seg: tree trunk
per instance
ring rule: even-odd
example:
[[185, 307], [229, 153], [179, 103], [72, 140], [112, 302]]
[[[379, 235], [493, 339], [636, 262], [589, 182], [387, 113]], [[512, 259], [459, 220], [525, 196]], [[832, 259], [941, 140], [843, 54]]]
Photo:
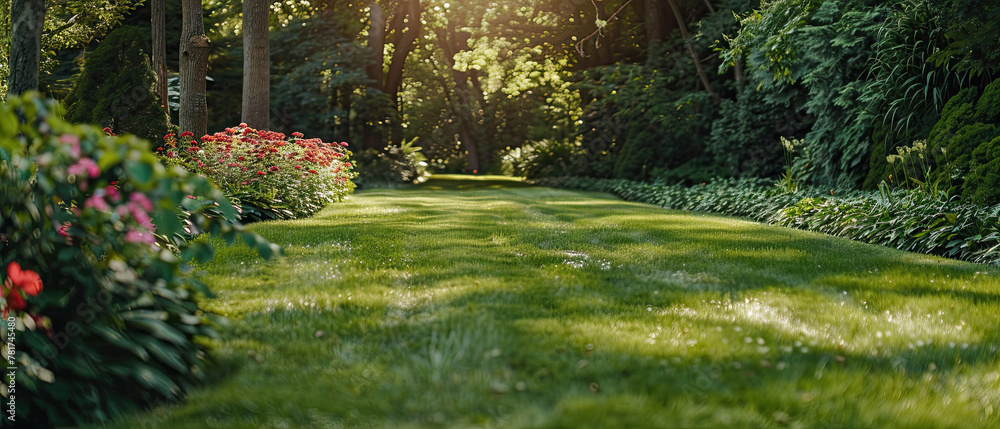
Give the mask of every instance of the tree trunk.
[[11, 8], [12, 16], [12, 43], [10, 53], [8, 91], [8, 96], [16, 96], [25, 92], [38, 89], [41, 48], [41, 36], [44, 23], [44, 0], [13, 0]]
[[183, 16], [179, 66], [180, 78], [180, 101], [179, 124], [180, 131], [190, 131], [198, 137], [207, 133], [207, 117], [206, 84], [207, 64], [211, 46], [211, 42], [204, 32], [201, 0], [182, 0], [182, 12]]
[[469, 88], [470, 71], [463, 72], [455, 69], [454, 55], [469, 49], [468, 40], [471, 36], [468, 32], [457, 31], [455, 23], [449, 21], [447, 30], [441, 30], [437, 31], [439, 45], [443, 51], [445, 62], [449, 69], [455, 84], [454, 97], [450, 103], [453, 115], [458, 119], [459, 136], [462, 144], [467, 151], [468, 171], [477, 174], [480, 167], [478, 149], [478, 136], [476, 132], [477, 118], [486, 109], [472, 96], [473, 89]]
[[398, 108], [398, 93], [401, 87], [403, 76], [403, 71], [406, 59], [409, 54], [413, 50], [415, 43], [420, 31], [421, 9], [418, 0], [410, 0], [406, 2], [406, 13], [408, 22], [406, 28], [398, 42], [395, 46], [393, 55], [386, 78], [384, 88], [385, 92], [390, 95], [393, 103]]
[[661, 18], [663, 14], [659, 0], [646, 0], [646, 6], [645, 23], [647, 39], [647, 46], [663, 39], [663, 30]]
[[368, 40], [368, 46], [371, 51], [372, 59], [370, 63], [366, 68], [366, 74], [374, 83], [370, 86], [383, 91], [384, 74], [383, 76], [385, 36], [386, 31], [385, 26], [386, 21], [383, 8], [374, 0], [372, 0], [369, 5], [370, 15], [370, 22]]
[[688, 39], [688, 35], [685, 23], [675, 0], [667, 0], [671, 8], [683, 38], [685, 39], [685, 43], [694, 63], [697, 72], [708, 94], [714, 98], [714, 94], [709, 81], [703, 69], [700, 58], [692, 45]]
[[168, 72], [166, 62], [166, 42], [165, 25], [166, 17], [165, 6], [166, 0], [151, 0], [151, 7], [152, 58], [152, 62], [156, 78], [156, 92], [160, 99], [161, 106], [165, 112], [169, 115], [168, 81]]
[[243, 31], [244, 53], [243, 87], [242, 104], [242, 121], [252, 128], [259, 129], [270, 129], [270, 124], [269, 112], [270, 108], [269, 88], [270, 84], [270, 65], [268, 32], [269, 0], [243, 0]]

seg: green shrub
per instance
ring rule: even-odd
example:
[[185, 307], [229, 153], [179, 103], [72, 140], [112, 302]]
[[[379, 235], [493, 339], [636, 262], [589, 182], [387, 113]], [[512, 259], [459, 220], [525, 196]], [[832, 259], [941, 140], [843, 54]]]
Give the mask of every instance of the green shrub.
[[946, 184], [954, 194], [961, 194], [967, 202], [979, 204], [994, 204], [1000, 200], [1000, 188], [993, 182], [984, 181], [993, 176], [996, 170], [994, 141], [1000, 136], [1000, 80], [995, 80], [986, 87], [981, 96], [977, 96], [977, 91], [972, 88], [964, 90], [948, 101], [940, 118], [933, 128], [927, 141], [928, 147], [935, 153], [944, 153], [938, 159], [933, 178]]
[[985, 144], [981, 145], [974, 150], [972, 163], [974, 166], [966, 178], [962, 196], [967, 200], [977, 204], [994, 205], [1000, 204], [1000, 136]]
[[164, 137], [164, 143], [156, 149], [167, 163], [179, 163], [189, 170], [207, 176], [227, 195], [239, 202], [243, 210], [242, 217], [243, 221], [298, 218], [310, 216], [332, 202], [341, 201], [356, 188], [351, 180], [356, 176], [349, 160], [351, 153], [346, 150], [347, 143], [327, 143], [317, 139], [305, 139], [302, 133], [294, 132], [289, 140], [283, 133], [248, 128], [245, 123], [196, 141], [189, 131], [178, 136], [171, 134]]
[[762, 92], [751, 86], [747, 86], [740, 92], [735, 100], [723, 100], [719, 109], [720, 117], [712, 123], [711, 139], [707, 143], [707, 150], [710, 155], [724, 170], [726, 176], [751, 177], [770, 177], [778, 175], [782, 157], [782, 146], [778, 139], [784, 135], [803, 135], [807, 130], [786, 106], [769, 102]]
[[238, 239], [254, 246], [267, 258], [280, 248], [228, 221], [237, 215], [232, 205], [209, 181], [179, 169], [166, 169], [149, 149], [148, 143], [135, 137], [110, 137], [91, 125], [71, 125], [59, 117], [59, 105], [27, 95], [0, 105], [0, 267], [0, 283], [36, 272], [43, 290], [22, 304], [13, 294], [6, 293], [5, 308], [14, 312], [17, 346], [11, 366], [16, 366], [16, 377], [7, 376], [5, 382], [17, 383], [16, 417], [61, 426], [106, 421], [157, 403], [176, 400], [201, 378], [207, 363], [205, 339], [216, 335], [210, 316], [198, 307], [198, 297], [210, 296], [210, 290], [192, 274], [191, 263], [208, 261], [212, 255], [211, 245], [187, 239], [201, 233], [219, 234], [231, 243]]
[[83, 68], [71, 93], [64, 101], [68, 111], [65, 119], [77, 123], [92, 123], [111, 128], [117, 133], [130, 133], [153, 142], [168, 132], [169, 120], [154, 89], [155, 79], [145, 47], [149, 45], [147, 32], [133, 26], [124, 26], [108, 34], [93, 52], [87, 54]]
[[566, 176], [572, 169], [571, 165], [575, 159], [581, 159], [575, 156], [573, 142], [565, 141], [541, 140], [508, 150], [501, 153], [501, 170], [503, 174], [514, 176], [532, 178]]
[[422, 148], [414, 145], [416, 138], [400, 145], [390, 145], [383, 150], [371, 149], [366, 150], [355, 156], [356, 169], [359, 175], [355, 180], [358, 186], [365, 187], [377, 186], [396, 183], [417, 183], [429, 178], [427, 158], [421, 153]]

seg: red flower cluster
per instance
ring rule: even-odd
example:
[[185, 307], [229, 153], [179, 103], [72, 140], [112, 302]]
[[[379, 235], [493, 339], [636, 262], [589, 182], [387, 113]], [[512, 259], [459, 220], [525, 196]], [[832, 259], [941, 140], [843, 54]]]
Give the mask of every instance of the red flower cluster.
[[347, 159], [346, 143], [327, 143], [319, 139], [308, 139], [300, 132], [291, 133], [291, 138], [280, 132], [252, 129], [241, 123], [240, 126], [227, 128], [222, 131], [193, 140], [190, 132], [178, 135], [168, 134], [163, 145], [157, 151], [174, 163], [180, 163], [193, 171], [207, 176], [224, 192], [252, 199], [257, 194], [262, 199], [280, 198], [291, 206], [311, 207], [292, 210], [304, 213], [322, 206], [326, 202], [339, 200], [354, 187], [346, 184], [354, 176]]
[[10, 310], [19, 311], [23, 310], [26, 306], [22, 292], [30, 296], [36, 296], [43, 289], [43, 285], [39, 275], [35, 272], [30, 270], [22, 270], [20, 266], [17, 262], [11, 262], [7, 268], [7, 278], [3, 285], [3, 293], [6, 303], [3, 313], [3, 317], [6, 318]]

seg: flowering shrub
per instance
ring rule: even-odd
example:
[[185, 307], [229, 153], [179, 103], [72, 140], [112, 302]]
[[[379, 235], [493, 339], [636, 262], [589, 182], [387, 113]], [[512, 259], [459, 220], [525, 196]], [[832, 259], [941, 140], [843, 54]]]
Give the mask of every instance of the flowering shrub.
[[91, 421], [105, 421], [154, 403], [178, 399], [201, 375], [206, 362], [204, 338], [216, 336], [211, 318], [197, 306], [197, 298], [211, 293], [192, 273], [190, 261], [207, 261], [213, 255], [209, 244], [186, 241], [189, 236], [206, 232], [217, 234], [229, 241], [241, 240], [254, 246], [266, 257], [279, 250], [276, 246], [226, 220], [237, 217], [234, 207], [209, 181], [178, 168], [166, 169], [149, 149], [148, 143], [135, 137], [110, 137], [91, 125], [71, 125], [60, 118], [60, 106], [29, 95], [0, 104], [0, 268], [4, 312], [13, 328], [15, 349], [7, 349], [9, 330], [3, 329], [2, 354], [16, 370], [14, 377], [7, 375], [4, 384], [16, 383], [16, 416], [34, 425], [74, 426]]
[[223, 192], [242, 205], [245, 219], [293, 218], [310, 216], [329, 203], [343, 200], [355, 188], [351, 179], [356, 176], [348, 159], [351, 153], [346, 150], [347, 143], [326, 143], [318, 139], [305, 139], [301, 133], [293, 133], [289, 140], [283, 133], [248, 128], [245, 123], [236, 127], [195, 140], [189, 131], [180, 135], [168, 134], [156, 151], [170, 163], [177, 163], [212, 180]]

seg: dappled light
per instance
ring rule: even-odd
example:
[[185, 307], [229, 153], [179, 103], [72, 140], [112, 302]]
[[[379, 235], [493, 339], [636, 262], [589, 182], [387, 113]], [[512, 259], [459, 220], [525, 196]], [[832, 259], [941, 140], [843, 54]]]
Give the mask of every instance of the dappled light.
[[194, 392], [190, 402], [166, 417], [175, 425], [198, 425], [209, 420], [224, 425], [264, 424], [286, 418], [305, 424], [336, 421], [349, 426], [378, 422], [385, 425], [496, 424], [559, 426], [573, 422], [617, 424], [685, 421], [695, 426], [776, 424], [866, 426], [925, 426], [982, 425], [995, 419], [1000, 368], [995, 314], [1000, 310], [999, 273], [992, 269], [715, 216], [690, 215], [542, 187], [477, 187], [498, 179], [439, 177], [410, 190], [368, 190], [309, 219], [258, 224], [254, 230], [286, 248], [287, 259], [268, 264], [242, 248], [225, 248], [205, 270], [220, 297], [205, 304], [232, 319], [231, 339], [221, 341], [217, 354], [233, 373], [213, 388]]

